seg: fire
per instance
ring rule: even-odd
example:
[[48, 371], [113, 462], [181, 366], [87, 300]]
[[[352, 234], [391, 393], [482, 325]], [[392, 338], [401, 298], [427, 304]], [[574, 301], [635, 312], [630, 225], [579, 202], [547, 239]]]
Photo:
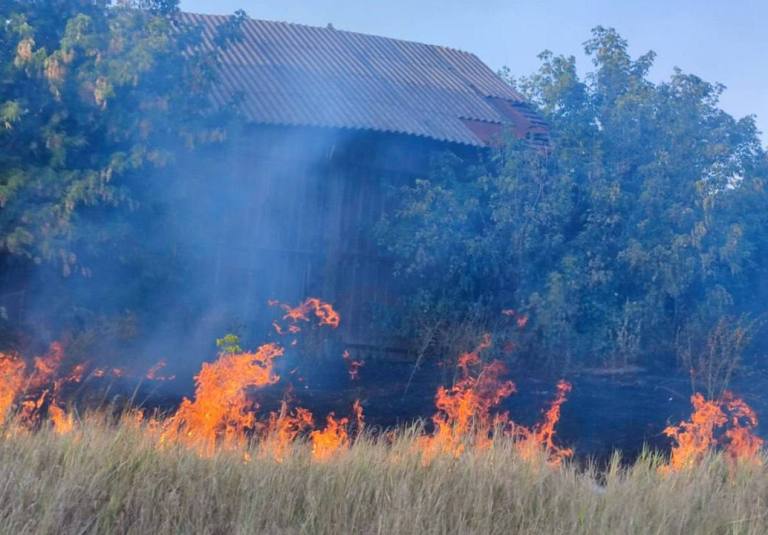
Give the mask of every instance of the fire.
[[148, 370], [145, 376], [146, 379], [154, 381], [172, 381], [176, 379], [175, 375], [165, 376], [158, 373], [168, 365], [165, 359], [161, 359]]
[[279, 378], [273, 371], [273, 361], [285, 352], [277, 344], [264, 344], [254, 353], [221, 354], [216, 362], [204, 364], [195, 379], [196, 385], [194, 399], [184, 398], [179, 408], [166, 424], [163, 440], [177, 440], [195, 445], [205, 454], [212, 454], [218, 446], [232, 447], [245, 445], [248, 431], [253, 430], [256, 424], [252, 401], [247, 397], [248, 389], [274, 384]]
[[87, 365], [84, 363], [80, 363], [75, 365], [70, 373], [64, 380], [66, 382], [72, 382], [77, 383], [83, 380], [87, 370]]
[[290, 411], [288, 404], [284, 399], [279, 412], [272, 412], [269, 417], [260, 447], [262, 454], [271, 457], [278, 462], [283, 462], [290, 447], [302, 432], [314, 426], [314, 419], [312, 413], [308, 410], [300, 407]]
[[310, 438], [312, 445], [312, 459], [323, 462], [328, 460], [341, 450], [348, 448], [350, 441], [348, 431], [349, 418], [344, 418], [336, 419], [333, 412], [326, 417], [326, 427], [321, 430], [315, 430], [310, 433]]
[[515, 309], [502, 309], [501, 312], [502, 315], [511, 318], [516, 317], [515, 321], [518, 328], [522, 329], [526, 327], [529, 319], [527, 315], [523, 314], [519, 314]]
[[[261, 457], [283, 462], [292, 451], [292, 445], [303, 438], [308, 438], [313, 461], [324, 462], [349, 449], [353, 441], [361, 437], [366, 427], [362, 403], [356, 399], [348, 416], [338, 417], [333, 413], [327, 414], [323, 428], [315, 428], [315, 417], [308, 409], [292, 406], [285, 398], [278, 409], [261, 420], [257, 412], [259, 405], [253, 398], [254, 390], [277, 383], [281, 378], [275, 371], [275, 360], [285, 354], [283, 347], [275, 343], [264, 344], [254, 352], [242, 351], [236, 336], [228, 335], [216, 342], [223, 348], [215, 361], [203, 364], [195, 379], [194, 396], [183, 399], [176, 411], [165, 419], [144, 417], [140, 410], [129, 411], [129, 420], [157, 439], [159, 445], [180, 444], [192, 448], [203, 456], [210, 456], [220, 449], [238, 450], [247, 461], [255, 450]], [[546, 451], [551, 464], [558, 464], [573, 451], [554, 445], [555, 428], [571, 385], [563, 380], [558, 384], [556, 397], [544, 415], [544, 420], [530, 429], [515, 425], [500, 408], [503, 401], [516, 391], [514, 383], [504, 378], [505, 366], [499, 361], [483, 362], [480, 354], [491, 346], [491, 336], [485, 335], [477, 348], [459, 356], [457, 363], [458, 378], [452, 386], [439, 386], [435, 396], [435, 413], [432, 417], [433, 431], [416, 439], [422, 460], [426, 464], [439, 454], [458, 458], [466, 449], [483, 450], [492, 447], [497, 436], [513, 436], [523, 457], [531, 457], [534, 451]], [[126, 377], [126, 368], [113, 367], [92, 369], [82, 362], [63, 372], [64, 352], [62, 344], [54, 343], [45, 355], [33, 359], [31, 366], [18, 356], [0, 354], [0, 418], [17, 409], [13, 422], [21, 429], [36, 429], [46, 416], [56, 434], [72, 433], [76, 424], [74, 408], [66, 409], [61, 397], [65, 385], [80, 382], [86, 377]], [[726, 433], [729, 455], [735, 458], [756, 454], [762, 442], [750, 433], [758, 421], [751, 409], [739, 400], [731, 397], [724, 400], [730, 425]], [[294, 334], [301, 330], [300, 323], [314, 321], [319, 326], [338, 327], [341, 319], [332, 306], [315, 298], [310, 298], [295, 307], [275, 303], [283, 309], [283, 325], [275, 321], [274, 326], [279, 333]], [[173, 379], [159, 374], [167, 363], [161, 359], [144, 374], [145, 379], [160, 381]], [[363, 362], [353, 359], [346, 350], [343, 355], [351, 379], [356, 379]]]
[[660, 468], [663, 473], [675, 472], [695, 466], [707, 452], [719, 446], [723, 447], [729, 459], [734, 462], [746, 461], [760, 463], [759, 451], [764, 441], [752, 433], [757, 424], [757, 417], [753, 410], [742, 400], [736, 397], [730, 392], [725, 392], [721, 400], [707, 400], [699, 393], [692, 395], [691, 400], [694, 409], [690, 419], [675, 426], [669, 426], [663, 432], [675, 442], [672, 450], [669, 464]]
[[[308, 298], [300, 305], [293, 307], [273, 301], [268, 302], [272, 306], [279, 305], [285, 312], [283, 319], [292, 323], [288, 330], [292, 333], [300, 332], [297, 322], [306, 322], [310, 320], [310, 314], [314, 313], [320, 326], [329, 326], [336, 329], [340, 324], [340, 315], [333, 309], [332, 305], [324, 302], [317, 298]], [[279, 325], [273, 324], [280, 335], [282, 331]]]
[[364, 365], [364, 361], [360, 360], [354, 360], [348, 350], [345, 350], [342, 355], [342, 357], [347, 366], [349, 376], [352, 381], [359, 379], [359, 371]]
[[75, 424], [74, 419], [74, 415], [70, 412], [66, 411], [55, 404], [51, 404], [48, 408], [48, 415], [53, 425], [55, 433], [62, 435], [72, 432]]
[[25, 374], [26, 366], [23, 360], [14, 356], [4, 354], [0, 354], [0, 424], [4, 421], [13, 405], [14, 402], [21, 391], [25, 383]]
[[358, 436], [362, 434], [364, 430], [365, 426], [365, 421], [364, 417], [362, 404], [359, 400], [355, 400], [353, 404], [353, 413], [355, 417], [356, 426], [357, 434]]
[[571, 384], [566, 381], [562, 380], [557, 383], [557, 393], [549, 408], [545, 413], [543, 422], [535, 425], [530, 429], [520, 426], [514, 426], [513, 434], [516, 438], [516, 445], [519, 452], [523, 457], [530, 460], [541, 451], [545, 452], [551, 465], [556, 466], [560, 465], [564, 459], [573, 456], [573, 450], [569, 448], [561, 448], [554, 443], [555, 427], [560, 418], [561, 408], [572, 388]]
[[[488, 448], [492, 443], [491, 434], [495, 427], [503, 425], [509, 420], [506, 413], [493, 415], [492, 410], [500, 405], [503, 400], [515, 392], [515, 384], [508, 380], [504, 381], [500, 378], [505, 371], [503, 364], [497, 360], [481, 367], [480, 352], [491, 346], [490, 336], [486, 335], [478, 347], [473, 351], [464, 354], [459, 357], [458, 366], [461, 376], [451, 388], [439, 387], [435, 399], [437, 411], [432, 418], [434, 429], [433, 434], [420, 438], [419, 443], [422, 450], [424, 463], [429, 463], [437, 454], [447, 454], [458, 458], [464, 451], [468, 440], [479, 448]], [[473, 368], [480, 367], [478, 373], [473, 373]]]
[[49, 414], [53, 414], [59, 408], [55, 405], [62, 386], [68, 381], [80, 381], [79, 367], [69, 376], [60, 378], [56, 377], [64, 359], [63, 347], [58, 341], [51, 344], [48, 354], [34, 358], [31, 373], [23, 380], [23, 388], [16, 391], [15, 398], [22, 398], [20, 402], [20, 411], [16, 418], [16, 422], [28, 427], [32, 427], [40, 422], [43, 416], [43, 412], [47, 409]]
[[480, 353], [491, 345], [490, 337], [486, 335], [478, 348], [459, 357], [458, 364], [460, 378], [451, 388], [439, 387], [435, 401], [437, 412], [432, 418], [434, 429], [432, 434], [419, 438], [423, 461], [426, 465], [436, 456], [442, 454], [459, 457], [469, 445], [478, 450], [492, 448], [497, 431], [502, 431], [515, 438], [517, 451], [527, 460], [533, 460], [538, 453], [545, 452], [550, 465], [559, 466], [563, 459], [573, 456], [573, 450], [557, 446], [554, 441], [555, 427], [559, 420], [561, 408], [572, 388], [571, 384], [563, 380], [558, 383], [556, 397], [544, 415], [544, 420], [530, 429], [513, 423], [506, 412], [494, 412], [504, 400], [516, 391], [514, 382], [500, 379], [506, 369], [498, 360], [482, 366]]
[[69, 374], [59, 376], [59, 372], [64, 358], [63, 345], [54, 341], [46, 355], [35, 357], [29, 374], [27, 374], [27, 365], [23, 359], [14, 355], [0, 354], [0, 422], [6, 419], [14, 406], [19, 410], [13, 418], [13, 423], [17, 429], [22, 428], [30, 429], [36, 427], [47, 413], [57, 433], [62, 434], [69, 432], [74, 428], [74, 415], [67, 412], [58, 405], [62, 387], [67, 383], [80, 382], [84, 376], [86, 368], [85, 364], [79, 364], [73, 367]]
[[746, 461], [761, 464], [761, 460], [759, 454], [764, 442], [761, 438], [757, 437], [753, 432], [758, 423], [756, 412], [742, 400], [734, 397], [731, 392], [725, 392], [724, 400], [729, 415], [730, 427], [725, 434], [728, 441], [726, 448], [726, 453], [733, 462]]
[[[351, 443], [350, 428], [350, 419], [346, 417], [337, 419], [334, 413], [330, 413], [326, 418], [326, 425], [324, 429], [311, 431], [310, 435], [312, 458], [317, 461], [323, 462], [327, 461], [339, 453], [349, 448]], [[358, 399], [353, 403], [353, 410], [355, 425], [356, 436], [360, 436], [364, 429], [364, 418], [362, 405]]]
[[35, 393], [46, 387], [59, 386], [63, 380], [58, 381], [59, 385], [52, 384], [64, 358], [63, 346], [58, 342], [52, 342], [48, 353], [42, 356], [35, 357], [33, 360], [33, 369], [31, 374], [27, 379], [25, 385], [25, 390]]
[[[278, 461], [282, 460], [290, 445], [303, 430], [312, 427], [314, 419], [310, 411], [300, 408], [290, 411], [287, 402], [283, 402], [279, 413], [272, 413], [266, 423], [257, 421], [255, 410], [257, 406], [248, 395], [250, 390], [277, 383], [279, 377], [274, 371], [274, 360], [284, 354], [284, 348], [271, 342], [261, 346], [255, 353], [239, 352], [239, 347], [235, 347], [235, 352], [223, 352], [215, 362], [203, 364], [200, 373], [195, 377], [196, 387], [193, 399], [184, 398], [176, 413], [166, 422], [161, 438], [162, 443], [173, 441], [185, 443], [199, 449], [204, 455], [211, 455], [219, 448], [245, 447], [250, 437], [260, 434], [262, 439], [262, 452], [270, 455]], [[279, 305], [285, 312], [283, 319], [292, 323], [285, 329], [276, 322], [272, 324], [278, 333], [296, 333], [300, 331], [299, 322], [308, 322], [312, 313], [320, 326], [338, 327], [341, 318], [331, 305], [316, 298], [309, 298], [303, 303], [295, 307], [270, 301], [271, 306]], [[333, 424], [344, 423], [345, 430], [347, 418]], [[324, 432], [332, 433], [330, 426]]]
[[107, 377], [118, 378], [127, 377], [127, 371], [123, 368], [115, 368], [108, 369], [104, 368], [96, 368], [91, 372], [90, 376], [96, 378], [102, 378]]

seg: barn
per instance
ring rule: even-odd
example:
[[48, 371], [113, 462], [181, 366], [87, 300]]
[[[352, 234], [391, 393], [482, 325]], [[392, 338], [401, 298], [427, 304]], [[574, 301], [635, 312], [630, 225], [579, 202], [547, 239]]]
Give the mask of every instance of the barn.
[[[247, 123], [223, 151], [207, 152], [187, 163], [181, 187], [174, 190], [179, 247], [190, 252], [201, 275], [200, 291], [209, 304], [207, 321], [210, 325], [236, 321], [250, 328], [264, 329], [260, 316], [267, 300], [296, 301], [312, 294], [334, 303], [343, 316], [341, 333], [345, 345], [361, 352], [391, 349], [392, 341], [378, 339], [370, 328], [378, 312], [396, 297], [389, 263], [374, 241], [370, 231], [386, 207], [387, 191], [426, 174], [432, 154], [448, 150], [468, 159], [479, 156], [509, 131], [536, 144], [547, 144], [547, 129], [520, 95], [473, 54], [446, 47], [306, 25], [248, 19], [242, 25], [242, 37], [223, 52], [219, 81], [211, 98], [222, 106], [235, 105]], [[184, 21], [203, 27], [207, 46], [215, 47], [216, 30], [228, 17], [184, 13]]]

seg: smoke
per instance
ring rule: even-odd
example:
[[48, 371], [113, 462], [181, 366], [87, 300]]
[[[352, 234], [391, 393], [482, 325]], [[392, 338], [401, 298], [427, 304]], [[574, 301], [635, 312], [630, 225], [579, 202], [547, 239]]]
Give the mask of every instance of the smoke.
[[[134, 209], [104, 209], [85, 211], [80, 222], [94, 227], [93, 241], [75, 248], [85, 270], [64, 277], [55, 266], [37, 266], [28, 281], [15, 283], [24, 292], [24, 303], [17, 311], [33, 338], [26, 343], [38, 351], [54, 340], [66, 337], [79, 357], [146, 368], [161, 358], [167, 360], [169, 372], [191, 379], [202, 361], [216, 356], [215, 339], [231, 332], [239, 336], [244, 347], [254, 347], [274, 335], [271, 323], [280, 312], [267, 305], [270, 300], [296, 304], [309, 296], [318, 296], [342, 308], [342, 334], [333, 339], [303, 345], [317, 357], [332, 353], [343, 370], [341, 339], [350, 337], [349, 319], [369, 305], [370, 292], [358, 294], [361, 283], [349, 276], [354, 270], [369, 286], [384, 285], [385, 280], [358, 272], [378, 265], [366, 228], [378, 217], [380, 179], [360, 152], [380, 150], [371, 146], [375, 139], [370, 134], [329, 129], [262, 126], [236, 131], [222, 144], [191, 152], [181, 152], [175, 163], [129, 184], [139, 199]], [[296, 364], [285, 358], [286, 367]], [[364, 256], [369, 266], [359, 264]], [[112, 239], [102, 242], [101, 234]]]

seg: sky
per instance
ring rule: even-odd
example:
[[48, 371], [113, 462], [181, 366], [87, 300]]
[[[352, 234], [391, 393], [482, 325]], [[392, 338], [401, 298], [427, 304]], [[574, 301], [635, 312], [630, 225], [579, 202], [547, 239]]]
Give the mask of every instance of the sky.
[[332, 23], [336, 29], [372, 34], [452, 47], [474, 53], [495, 70], [507, 65], [515, 76], [529, 75], [539, 66], [538, 53], [548, 49], [557, 54], [575, 55], [582, 73], [592, 66], [583, 54], [583, 42], [589, 38], [591, 28], [598, 25], [616, 28], [629, 43], [633, 57], [653, 49], [658, 55], [650, 77], [657, 81], [667, 79], [675, 66], [711, 82], [720, 82], [727, 87], [721, 101], [722, 108], [736, 117], [755, 114], [764, 142], [768, 140], [768, 0], [439, 0], [181, 0], [181, 9], [201, 13], [231, 14], [237, 9], [244, 9], [250, 17], [323, 26]]

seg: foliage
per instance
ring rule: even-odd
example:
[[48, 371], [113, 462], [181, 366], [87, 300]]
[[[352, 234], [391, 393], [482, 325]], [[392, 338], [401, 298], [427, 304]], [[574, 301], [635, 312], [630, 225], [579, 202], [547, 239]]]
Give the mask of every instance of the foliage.
[[236, 334], [229, 333], [224, 336], [216, 340], [216, 345], [219, 349], [221, 353], [228, 354], [234, 354], [242, 352], [242, 349], [240, 345], [240, 339]]
[[593, 59], [595, 70], [581, 78], [573, 58], [543, 53], [540, 71], [516, 84], [549, 122], [554, 143], [546, 152], [512, 139], [482, 165], [469, 165], [446, 156], [436, 162], [431, 178], [396, 192], [401, 207], [380, 226], [381, 239], [396, 259], [399, 273], [414, 289], [404, 324], [413, 326], [412, 317], [429, 314], [443, 322], [446, 333], [469, 318], [486, 322], [510, 308], [526, 320], [524, 330], [509, 322], [508, 334], [530, 363], [623, 366], [632, 363], [673, 363], [676, 359], [678, 334], [683, 331], [703, 340], [722, 316], [758, 313], [767, 295], [764, 281], [768, 267], [767, 159], [752, 117], [736, 120], [717, 106], [723, 87], [676, 70], [667, 82], [656, 84], [647, 79], [654, 53], [631, 59], [625, 42], [614, 30], [597, 27], [584, 49]]
[[244, 13], [236, 13], [212, 36], [218, 47], [206, 45], [201, 28], [179, 14], [178, 0], [11, 0], [0, 3], [0, 124], [0, 264], [3, 274], [0, 296], [3, 314], [0, 318], [0, 346], [7, 347], [49, 342], [55, 337], [100, 340], [88, 333], [103, 332], [102, 324], [134, 313], [144, 327], [155, 325], [170, 292], [179, 292], [187, 275], [167, 231], [172, 209], [165, 201], [167, 191], [179, 183], [181, 165], [192, 152], [223, 145], [237, 122], [237, 102], [214, 106], [210, 96], [223, 51], [239, 39]]
[[[177, 0], [138, 0], [113, 3], [103, 0], [69, 0], [39, 1], [13, 0], [2, 3], [0, 16], [0, 90], [0, 254], [24, 257], [37, 263], [54, 262], [67, 274], [77, 269], [86, 275], [90, 272], [88, 254], [106, 256], [115, 253], [129, 227], [119, 213], [134, 214], [142, 205], [142, 191], [162, 174], [151, 171], [169, 167], [181, 150], [220, 140], [224, 137], [222, 110], [213, 110], [208, 94], [218, 56], [202, 48], [200, 30], [184, 24], [178, 16]], [[100, 215], [109, 208], [109, 224]]]

